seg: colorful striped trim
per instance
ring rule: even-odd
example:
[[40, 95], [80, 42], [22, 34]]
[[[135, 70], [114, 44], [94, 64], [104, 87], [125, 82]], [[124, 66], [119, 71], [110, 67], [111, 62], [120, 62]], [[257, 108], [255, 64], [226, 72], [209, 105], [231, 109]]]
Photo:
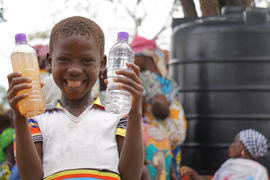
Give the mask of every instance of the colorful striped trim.
[[104, 169], [99, 170], [93, 169], [77, 169], [75, 170], [67, 170], [59, 172], [45, 178], [43, 179], [46, 180], [54, 180], [73, 179], [79, 179], [81, 180], [82, 178], [86, 180], [105, 180], [103, 179], [110, 180], [121, 180], [120, 175], [114, 172], [107, 170], [102, 170]]
[[125, 137], [126, 133], [126, 129], [118, 128], [117, 129], [115, 135], [119, 135], [120, 136]]

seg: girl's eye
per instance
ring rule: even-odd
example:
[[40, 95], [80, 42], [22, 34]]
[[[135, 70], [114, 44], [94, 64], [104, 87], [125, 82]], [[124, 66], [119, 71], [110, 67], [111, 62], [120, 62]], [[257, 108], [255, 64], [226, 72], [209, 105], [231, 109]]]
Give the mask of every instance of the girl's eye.
[[68, 62], [69, 61], [68, 58], [60, 58], [57, 60], [64, 62]]
[[87, 63], [93, 62], [94, 60], [90, 58], [86, 58], [85, 60], [84, 58], [82, 62]]

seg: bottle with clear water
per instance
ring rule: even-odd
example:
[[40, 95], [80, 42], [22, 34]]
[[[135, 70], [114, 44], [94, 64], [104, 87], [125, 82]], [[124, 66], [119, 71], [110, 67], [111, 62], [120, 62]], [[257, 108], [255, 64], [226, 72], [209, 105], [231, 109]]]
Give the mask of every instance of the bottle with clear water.
[[106, 112], [114, 114], [125, 114], [129, 113], [131, 107], [131, 103], [132, 97], [130, 93], [124, 90], [119, 89], [116, 82], [113, 82], [113, 78], [114, 78], [120, 75], [115, 74], [115, 70], [128, 69], [129, 69], [126, 65], [125, 63], [128, 62], [134, 63], [134, 52], [133, 50], [128, 43], [129, 35], [127, 32], [119, 32], [118, 34], [117, 43], [113, 45], [109, 52], [109, 56], [107, 64], [107, 73], [108, 83], [106, 91], [105, 100], [105, 108]]

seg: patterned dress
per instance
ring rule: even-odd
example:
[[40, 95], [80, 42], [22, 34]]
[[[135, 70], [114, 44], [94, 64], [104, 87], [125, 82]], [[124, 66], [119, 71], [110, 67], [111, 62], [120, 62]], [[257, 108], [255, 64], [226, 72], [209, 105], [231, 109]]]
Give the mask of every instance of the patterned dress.
[[156, 126], [148, 124], [143, 124], [142, 133], [143, 131], [143, 138], [145, 145], [146, 149], [146, 155], [145, 159], [151, 162], [152, 163], [147, 165], [148, 170], [152, 179], [154, 179], [155, 176], [157, 171], [153, 165], [153, 159], [156, 158], [160, 159], [163, 166], [164, 171], [159, 179], [160, 180], [170, 180], [170, 176], [171, 156], [171, 146], [170, 141], [166, 134]]
[[[142, 72], [141, 73], [140, 77], [144, 85], [145, 107], [145, 112], [144, 117], [146, 122], [151, 123], [149, 124], [154, 125], [160, 129], [165, 133], [166, 133], [170, 140], [172, 148], [172, 161], [177, 175], [180, 180], [180, 167], [181, 155], [180, 146], [185, 139], [186, 135], [186, 121], [183, 108], [182, 107], [178, 100], [178, 94], [179, 90], [176, 82], [167, 75], [164, 79], [156, 73], [147, 70]], [[170, 109], [170, 113], [168, 117], [163, 121], [157, 118], [152, 114], [151, 109], [151, 102], [153, 98], [159, 94], [164, 95], [167, 99], [168, 102], [171, 102]]]

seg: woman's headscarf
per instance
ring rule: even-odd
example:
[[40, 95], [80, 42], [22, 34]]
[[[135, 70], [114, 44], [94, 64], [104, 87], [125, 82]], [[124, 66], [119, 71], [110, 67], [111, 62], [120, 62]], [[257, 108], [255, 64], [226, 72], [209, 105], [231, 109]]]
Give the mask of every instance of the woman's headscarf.
[[165, 77], [168, 72], [167, 71], [165, 58], [163, 52], [160, 48], [158, 48], [155, 42], [155, 39], [151, 40], [146, 39], [146, 38], [135, 35], [130, 45], [135, 53], [135, 55], [144, 55], [150, 57], [152, 57], [159, 71], [162, 76], [162, 78], [166, 78]]
[[37, 57], [47, 56], [46, 55], [49, 50], [49, 47], [46, 45], [36, 45], [32, 48], [34, 48], [37, 54]]
[[267, 144], [267, 140], [263, 134], [259, 133], [259, 132], [252, 129], [248, 129], [240, 131], [239, 136], [239, 138], [243, 145], [245, 146], [252, 157], [252, 158], [256, 159], [263, 156], [266, 152], [268, 147]]

